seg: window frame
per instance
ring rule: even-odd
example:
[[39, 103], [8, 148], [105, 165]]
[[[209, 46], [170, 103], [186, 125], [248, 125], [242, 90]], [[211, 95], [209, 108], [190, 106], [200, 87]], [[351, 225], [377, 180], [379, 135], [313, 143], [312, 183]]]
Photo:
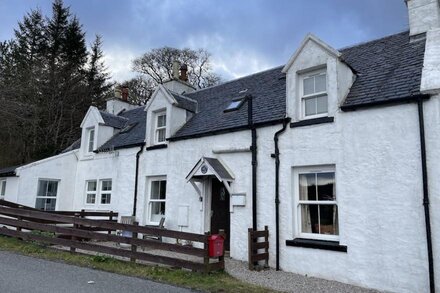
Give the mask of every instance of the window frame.
[[0, 180], [0, 199], [5, 199], [6, 194], [7, 180], [8, 179], [2, 178]]
[[[340, 211], [338, 203], [337, 186], [337, 173], [334, 165], [325, 165], [321, 166], [297, 167], [293, 167], [293, 201], [294, 205], [293, 210], [294, 211], [293, 216], [294, 238], [298, 238], [315, 240], [336, 241], [340, 241]], [[313, 233], [306, 233], [302, 232], [302, 213], [301, 206], [303, 205], [332, 205], [336, 207], [337, 211], [337, 223], [338, 235], [321, 234]], [[318, 200], [314, 201], [300, 200], [300, 190], [299, 192], [300, 175], [307, 174], [318, 174], [321, 173], [334, 173], [334, 187], [335, 199], [332, 201], [323, 201]]]
[[[112, 201], [113, 187], [113, 183], [112, 179], [100, 179], [99, 182], [99, 205], [103, 205], [106, 206], [111, 205]], [[110, 199], [109, 203], [102, 203], [102, 195], [104, 194], [110, 194]], [[111, 189], [109, 190], [103, 190], [103, 182], [105, 181], [109, 181]]]
[[156, 176], [152, 177], [147, 177], [148, 182], [147, 187], [147, 197], [146, 212], [147, 210], [146, 217], [146, 223], [150, 225], [159, 225], [160, 221], [157, 222], [151, 221], [153, 203], [159, 202], [160, 203], [164, 202], [165, 206], [165, 214], [162, 216], [166, 217], [167, 194], [167, 187], [166, 190], [165, 195], [165, 199], [153, 199], [151, 198], [152, 194], [152, 188], [153, 182], [164, 181], [165, 181], [165, 187], [167, 184], [167, 177], [165, 176]]
[[[35, 209], [36, 207], [37, 200], [41, 198], [46, 199], [56, 199], [54, 211], [56, 211], [58, 207], [58, 200], [57, 200], [59, 188], [59, 184], [61, 180], [59, 179], [40, 178], [39, 178], [37, 182], [37, 192], [35, 202]], [[42, 181], [52, 182], [56, 182], [57, 184], [57, 191], [55, 196], [39, 196], [38, 192], [39, 192], [41, 182], [44, 182]], [[46, 193], [47, 194], [49, 184], [48, 186], [47, 184]], [[47, 211], [45, 208], [43, 211]]]
[[[112, 204], [114, 185], [112, 178], [97, 178], [95, 179], [89, 179], [85, 180], [85, 191], [84, 204], [87, 206], [91, 207], [108, 206]], [[105, 181], [110, 181], [111, 183], [111, 190], [106, 191], [102, 190], [102, 189], [103, 184], [101, 183]], [[110, 194], [110, 202], [108, 203], [102, 203], [102, 194]], [[91, 182], [96, 182], [96, 191], [88, 191], [88, 183]], [[95, 194], [95, 202], [93, 203], [87, 203], [87, 198], [88, 194]]]
[[[87, 128], [87, 139], [86, 152], [89, 154], [93, 153], [93, 152], [95, 149], [95, 140], [96, 132], [95, 127], [89, 127], [91, 128]], [[91, 151], [90, 148], [90, 147], [92, 147]], [[90, 134], [94, 133], [93, 134], [93, 135]], [[92, 142], [92, 146], [91, 144]]]
[[[165, 108], [164, 110], [160, 110], [154, 113], [154, 120], [155, 118], [154, 127], [154, 144], [157, 145], [162, 144], [166, 144], [167, 128], [167, 112]], [[158, 126], [159, 118], [161, 116], [165, 116], [165, 125], [163, 126]], [[161, 130], [164, 130], [165, 132], [165, 137], [164, 141], [159, 141], [159, 134]]]
[[[98, 187], [99, 188], [98, 184], [98, 180], [94, 179], [89, 179], [91, 180], [86, 180], [85, 189], [85, 205], [92, 206], [96, 205], [97, 203], [99, 189], [98, 191]], [[88, 186], [89, 182], [95, 182], [96, 186], [96, 190], [94, 191], [90, 191], [88, 190]], [[95, 195], [95, 199], [93, 203], [89, 203], [87, 202], [87, 198], [89, 194], [93, 194]]]
[[[328, 117], [329, 113], [328, 87], [328, 77], [327, 68], [316, 70], [301, 74], [300, 76], [299, 89], [300, 99], [301, 119], [303, 120], [319, 118], [324, 117]], [[316, 92], [306, 95], [304, 93], [304, 81], [308, 78], [315, 77], [315, 76], [325, 75], [325, 81], [326, 91]], [[326, 95], [327, 101], [327, 111], [323, 113], [316, 114], [310, 115], [306, 115], [306, 100], [311, 99], [317, 99]]]

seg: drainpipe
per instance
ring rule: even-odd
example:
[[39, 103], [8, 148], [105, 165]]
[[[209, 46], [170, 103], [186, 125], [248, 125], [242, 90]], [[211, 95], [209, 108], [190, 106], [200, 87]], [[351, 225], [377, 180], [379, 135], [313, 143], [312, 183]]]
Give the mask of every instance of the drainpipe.
[[428, 260], [429, 272], [430, 292], [435, 293], [434, 265], [432, 244], [431, 229], [430, 219], [429, 200], [428, 178], [427, 169], [426, 153], [425, 136], [424, 118], [423, 105], [423, 97], [419, 97], [417, 102], [418, 106], [418, 113], [420, 133], [421, 160], [422, 166], [423, 193], [423, 201], [425, 216], [425, 220], [427, 243]]
[[136, 216], [137, 206], [138, 188], [138, 180], [139, 168], [139, 164], [140, 156], [143, 151], [145, 144], [144, 142], [140, 147], [140, 150], [137, 152], [136, 157], [136, 161], [135, 180], [134, 199], [134, 203], [132, 216], [134, 217]]
[[283, 122], [282, 129], [278, 130], [274, 135], [275, 153], [270, 156], [275, 158], [275, 217], [276, 223], [275, 221], [276, 239], [276, 270], [278, 271], [280, 270], [279, 259], [280, 242], [279, 241], [279, 202], [280, 204], [279, 197], [279, 182], [280, 156], [279, 148], [278, 144], [279, 136], [286, 130], [287, 126], [290, 122], [291, 118], [286, 118]]
[[253, 100], [251, 95], [246, 96], [248, 107], [248, 125], [251, 130], [251, 134], [252, 140], [251, 144], [252, 160], [252, 220], [253, 224], [252, 226], [254, 231], [258, 230], [257, 229], [257, 131], [254, 125], [253, 120]]

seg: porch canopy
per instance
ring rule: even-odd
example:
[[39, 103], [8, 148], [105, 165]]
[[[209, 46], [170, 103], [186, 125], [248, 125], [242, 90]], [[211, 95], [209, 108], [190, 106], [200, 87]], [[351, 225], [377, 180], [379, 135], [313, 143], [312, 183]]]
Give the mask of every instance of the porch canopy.
[[202, 193], [200, 189], [195, 182], [199, 182], [207, 177], [212, 176], [217, 178], [221, 182], [222, 182], [230, 194], [232, 193], [231, 191], [230, 184], [234, 181], [234, 177], [225, 165], [216, 158], [202, 157], [196, 164], [187, 176], [186, 175], [186, 180], [192, 184], [201, 197]]

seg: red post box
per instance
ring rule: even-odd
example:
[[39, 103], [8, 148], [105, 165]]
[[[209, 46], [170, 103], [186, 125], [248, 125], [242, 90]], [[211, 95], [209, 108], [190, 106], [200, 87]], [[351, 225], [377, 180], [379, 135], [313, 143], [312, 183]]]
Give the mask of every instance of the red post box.
[[214, 234], [214, 235], [209, 236], [208, 240], [209, 242], [209, 256], [212, 257], [219, 257], [223, 255], [224, 239], [225, 238], [221, 235]]

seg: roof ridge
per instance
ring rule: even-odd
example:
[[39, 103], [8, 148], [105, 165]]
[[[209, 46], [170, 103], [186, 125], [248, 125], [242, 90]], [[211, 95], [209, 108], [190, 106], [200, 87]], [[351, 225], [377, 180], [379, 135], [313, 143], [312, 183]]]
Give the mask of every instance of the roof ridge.
[[199, 103], [197, 101], [186, 96], [182, 94], [177, 93], [171, 90], [167, 89], [168, 91], [180, 97], [195, 103]]
[[[274, 70], [278, 68], [282, 69], [284, 66], [285, 65], [280, 65], [278, 66], [277, 66], [257, 72], [247, 75], [237, 78], [233, 79], [217, 85], [213, 85], [205, 88], [199, 89], [192, 93], [188, 93], [189, 95], [193, 94], [198, 93], [205, 90], [210, 89], [234, 82], [257, 75], [261, 74]], [[281, 71], [280, 72], [281, 74]]]
[[116, 118], [121, 118], [125, 120], [129, 120], [128, 118], [121, 116], [113, 114], [109, 112], [103, 110], [99, 110], [100, 113], [104, 113], [104, 114], [112, 116]]
[[341, 51], [354, 48], [360, 46], [375, 42], [377, 42], [383, 40], [403, 34], [408, 33], [409, 31], [407, 28], [406, 30], [396, 33], [395, 33], [380, 37], [379, 38], [367, 41], [360, 42], [355, 44], [346, 46], [338, 49], [338, 51]]

